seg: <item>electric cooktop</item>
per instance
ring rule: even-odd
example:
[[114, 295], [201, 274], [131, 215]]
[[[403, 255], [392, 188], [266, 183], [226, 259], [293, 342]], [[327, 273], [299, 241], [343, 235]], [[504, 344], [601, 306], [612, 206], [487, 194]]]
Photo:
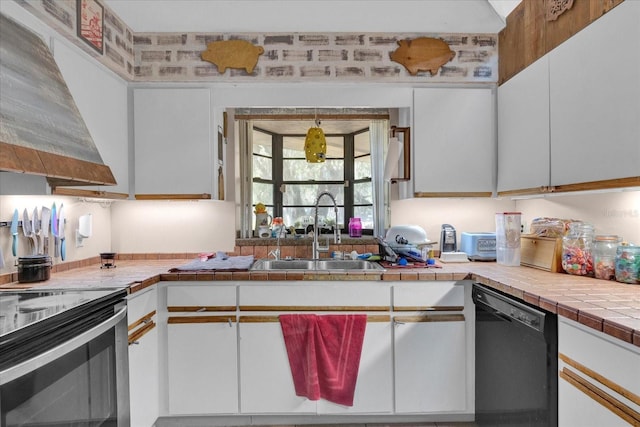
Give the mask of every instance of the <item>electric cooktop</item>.
[[44, 323], [48, 320], [64, 314], [80, 310], [84, 307], [105, 298], [116, 296], [120, 299], [127, 295], [125, 290], [99, 289], [84, 290], [80, 289], [48, 290], [33, 290], [5, 291], [0, 291], [0, 338], [24, 328], [28, 328], [39, 323]]

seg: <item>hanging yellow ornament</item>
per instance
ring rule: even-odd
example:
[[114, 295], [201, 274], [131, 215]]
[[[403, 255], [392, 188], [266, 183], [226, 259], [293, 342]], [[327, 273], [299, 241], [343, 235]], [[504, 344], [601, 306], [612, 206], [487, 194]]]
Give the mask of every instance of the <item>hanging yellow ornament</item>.
[[325, 162], [326, 156], [326, 139], [323, 130], [319, 127], [311, 127], [308, 131], [305, 140], [305, 147], [304, 145], [306, 160], [310, 163], [320, 163]]

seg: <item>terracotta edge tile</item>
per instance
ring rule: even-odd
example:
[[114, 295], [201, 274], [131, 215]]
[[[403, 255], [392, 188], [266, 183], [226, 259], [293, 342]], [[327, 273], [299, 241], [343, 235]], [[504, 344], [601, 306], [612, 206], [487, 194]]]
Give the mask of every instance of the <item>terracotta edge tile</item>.
[[576, 321], [578, 321], [578, 310], [572, 307], [566, 305], [560, 302], [557, 305], [557, 314], [558, 314], [569, 319]]
[[288, 271], [290, 272], [286, 272], [286, 280], [304, 280], [304, 272], [292, 271]]
[[232, 272], [232, 279], [235, 280], [242, 281], [246, 281], [250, 280], [250, 275], [249, 271], [235, 271], [237, 272]]
[[[213, 278], [208, 280], [222, 281], [228, 281], [232, 280], [232, 272], [229, 272], [217, 271], [214, 273], [205, 273], [203, 274], [211, 277]], [[208, 279], [201, 279], [203, 280], [207, 280]]]
[[578, 322], [593, 329], [597, 330], [602, 332], [603, 328], [603, 319], [596, 315], [588, 312], [582, 311], [578, 311]]
[[543, 309], [553, 313], [557, 313], [557, 309], [558, 303], [555, 301], [541, 296], [540, 298], [539, 296], [539, 307]]
[[605, 319], [603, 323], [603, 332], [607, 334], [627, 342], [632, 343], [634, 330], [632, 328], [622, 325], [614, 323], [607, 319]]
[[539, 307], [540, 301], [540, 297], [537, 295], [524, 291], [524, 297], [523, 299], [524, 301]]

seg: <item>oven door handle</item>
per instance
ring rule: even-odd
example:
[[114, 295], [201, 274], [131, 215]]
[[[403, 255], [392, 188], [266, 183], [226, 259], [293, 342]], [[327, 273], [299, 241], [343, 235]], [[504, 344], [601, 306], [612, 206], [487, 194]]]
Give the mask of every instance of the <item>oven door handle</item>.
[[126, 317], [128, 307], [124, 306], [111, 317], [98, 325], [68, 340], [62, 344], [32, 358], [8, 368], [0, 373], [0, 385], [3, 385], [31, 372], [57, 359], [78, 348], [94, 339], [115, 326]]

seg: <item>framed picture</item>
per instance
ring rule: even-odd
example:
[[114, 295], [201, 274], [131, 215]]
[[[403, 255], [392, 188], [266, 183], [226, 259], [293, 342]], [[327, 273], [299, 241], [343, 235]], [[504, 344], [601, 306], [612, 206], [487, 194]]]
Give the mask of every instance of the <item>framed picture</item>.
[[96, 0], [77, 0], [77, 36], [102, 55], [104, 48], [104, 7]]

